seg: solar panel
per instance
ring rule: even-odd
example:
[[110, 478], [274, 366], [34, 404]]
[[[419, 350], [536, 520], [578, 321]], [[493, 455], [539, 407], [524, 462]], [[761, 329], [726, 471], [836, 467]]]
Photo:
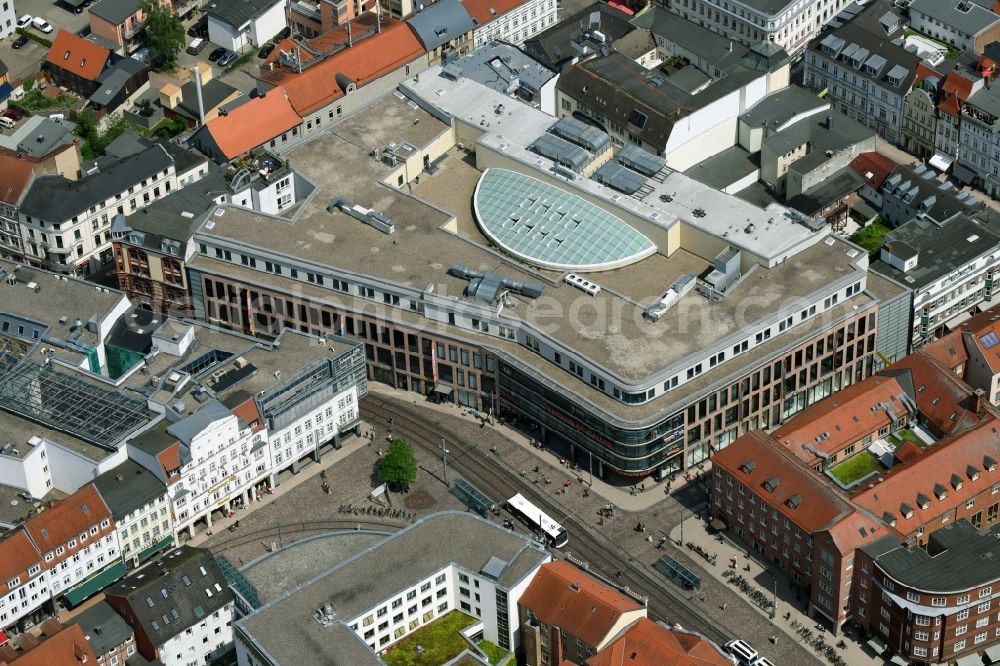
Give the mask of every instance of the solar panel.
[[999, 342], [998, 337], [996, 333], [992, 331], [984, 335], [980, 338], [981, 343], [983, 344], [984, 348], [988, 349], [994, 346]]

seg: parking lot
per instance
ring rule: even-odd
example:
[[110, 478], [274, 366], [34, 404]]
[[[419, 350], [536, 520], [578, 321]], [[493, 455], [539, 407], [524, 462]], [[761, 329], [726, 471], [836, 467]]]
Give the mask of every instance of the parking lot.
[[[50, 0], [18, 0], [16, 7], [18, 17], [27, 14], [44, 17], [53, 28], [53, 32], [46, 35], [34, 30], [32, 32], [52, 41], [60, 28], [75, 32], [89, 25], [88, 13], [77, 14], [65, 6], [54, 3]], [[8, 67], [11, 80], [17, 81], [37, 71], [39, 62], [44, 59], [47, 50], [44, 46], [32, 41], [16, 51], [11, 46], [18, 35], [16, 33], [0, 42], [0, 58]]]

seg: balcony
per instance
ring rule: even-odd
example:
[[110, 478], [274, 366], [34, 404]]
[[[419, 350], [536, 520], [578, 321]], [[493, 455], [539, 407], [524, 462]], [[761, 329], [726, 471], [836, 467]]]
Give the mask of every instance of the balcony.
[[140, 22], [132, 21], [127, 28], [124, 24], [121, 29], [122, 38], [125, 40], [131, 40], [143, 31], [145, 27], [145, 22]]
[[231, 162], [231, 165], [226, 174], [226, 179], [232, 192], [237, 192], [248, 186], [253, 186], [257, 189], [263, 189], [291, 172], [287, 162], [264, 150], [258, 149], [246, 155]]

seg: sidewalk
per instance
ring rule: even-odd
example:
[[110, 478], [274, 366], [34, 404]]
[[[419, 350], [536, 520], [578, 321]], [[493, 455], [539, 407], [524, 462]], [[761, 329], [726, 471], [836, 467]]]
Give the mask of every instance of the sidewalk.
[[[665, 499], [668, 491], [680, 488], [680, 484], [676, 482], [669, 489], [669, 481], [656, 482], [649, 478], [641, 482], [644, 486], [645, 490], [633, 496], [627, 489], [622, 489], [609, 484], [596, 476], [591, 480], [589, 470], [581, 466], [574, 474], [580, 477], [590, 486], [593, 493], [612, 503], [618, 508], [632, 512], [645, 510]], [[421, 405], [428, 410], [434, 410], [454, 416], [467, 418], [471, 421], [478, 420], [469, 409], [452, 403], [437, 404], [427, 400], [420, 395], [395, 389], [390, 386], [374, 381], [368, 383], [368, 392]], [[535, 448], [530, 444], [529, 437], [515, 429], [494, 419], [494, 424], [486, 424], [528, 452], [541, 463], [548, 465], [564, 473], [571, 473], [566, 465], [559, 462], [559, 456], [548, 450]], [[708, 465], [706, 460], [706, 474]]]
[[[686, 543], [692, 543], [708, 552], [716, 555], [716, 565], [712, 566], [705, 560], [704, 567], [694, 573], [698, 575], [709, 575], [744, 598], [749, 606], [768, 619], [771, 614], [757, 606], [725, 579], [722, 572], [732, 569], [763, 591], [770, 600], [776, 593], [777, 599], [775, 617], [770, 621], [784, 633], [778, 633], [780, 640], [790, 637], [802, 645], [819, 659], [825, 661], [823, 657], [800, 638], [790, 624], [795, 621], [812, 629], [815, 635], [817, 622], [806, 615], [808, 601], [803, 595], [798, 599], [788, 576], [776, 566], [762, 562], [755, 557], [747, 558], [744, 549], [735, 547], [731, 541], [722, 539], [708, 532], [707, 524], [695, 517], [690, 517], [670, 531], [670, 543], [700, 563], [703, 561], [697, 553], [687, 548]], [[837, 651], [850, 666], [884, 664], [883, 660], [873, 657], [863, 650], [862, 646], [845, 631], [835, 638], [828, 631], [824, 636], [827, 643], [837, 643], [842, 638], [847, 645], [846, 649]], [[743, 638], [752, 644], [767, 641], [765, 636]], [[791, 615], [785, 620], [786, 613]]]
[[[344, 442], [342, 448], [328, 452], [318, 464], [307, 458], [303, 460], [299, 473], [285, 479], [269, 494], [265, 494], [257, 501], [251, 503], [248, 508], [235, 510], [233, 517], [227, 517], [223, 514], [213, 514], [211, 531], [213, 535], [221, 532], [243, 517], [273, 502], [293, 489], [313, 478], [322, 470], [327, 470], [332, 466], [365, 446], [369, 440], [364, 437], [352, 436]], [[199, 546], [211, 538], [204, 529], [182, 544], [193, 546]], [[366, 433], [371, 427], [368, 423], [363, 423], [361, 432]]]

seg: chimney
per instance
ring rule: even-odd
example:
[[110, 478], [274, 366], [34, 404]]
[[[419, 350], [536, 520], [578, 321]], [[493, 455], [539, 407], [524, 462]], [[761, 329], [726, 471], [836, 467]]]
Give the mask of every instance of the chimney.
[[832, 128], [833, 116], [831, 115], [826, 115], [825, 125], [828, 130]]
[[205, 118], [203, 102], [202, 87], [202, 79], [200, 67], [196, 64], [193, 69], [195, 80], [195, 84], [199, 117], [199, 125], [205, 125]]
[[973, 409], [978, 415], [982, 415], [984, 411], [984, 401], [985, 391], [980, 388], [976, 388], [973, 394]]

